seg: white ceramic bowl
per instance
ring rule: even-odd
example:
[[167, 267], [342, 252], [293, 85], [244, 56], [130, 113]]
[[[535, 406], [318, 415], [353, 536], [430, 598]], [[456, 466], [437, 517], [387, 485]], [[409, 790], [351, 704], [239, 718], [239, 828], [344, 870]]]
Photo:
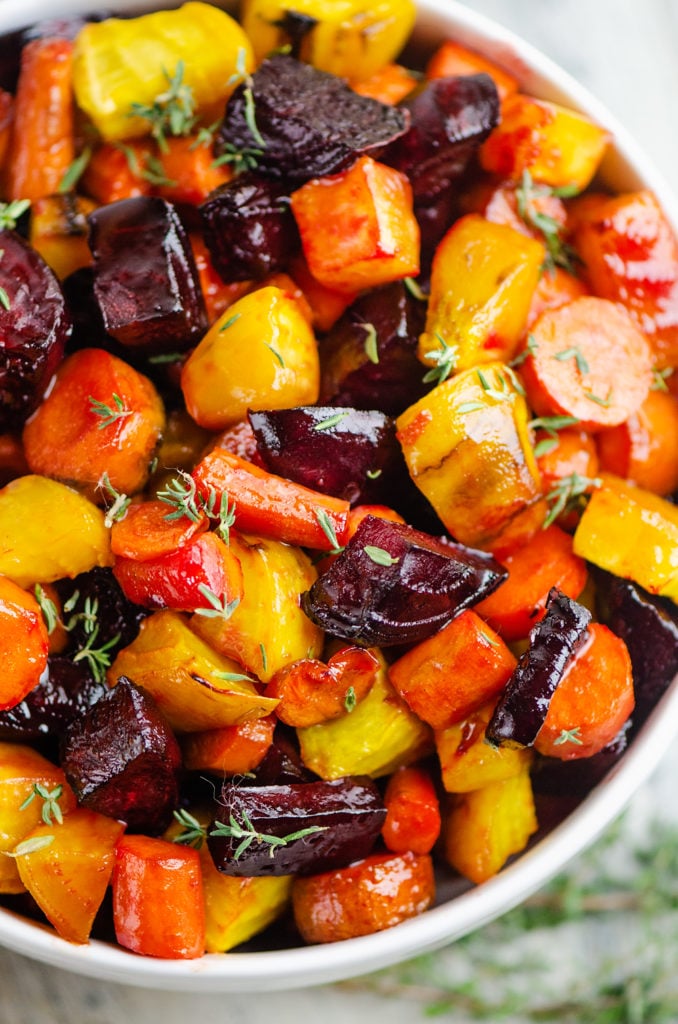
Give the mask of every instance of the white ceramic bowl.
[[[322, 984], [373, 971], [439, 947], [483, 925], [528, 897], [595, 839], [619, 813], [652, 772], [678, 732], [678, 683], [676, 679], [629, 749], [615, 767], [566, 820], [493, 879], [475, 888], [452, 889], [452, 898], [424, 914], [385, 932], [329, 945], [250, 953], [211, 954], [194, 961], [165, 961], [143, 958], [97, 940], [86, 946], [72, 945], [58, 938], [52, 931], [0, 908], [0, 944], [38, 960], [93, 977], [166, 990], [202, 992], [262, 992]], [[667, 186], [630, 137], [601, 104], [567, 74], [531, 46], [492, 21], [451, 0], [420, 0], [416, 37], [430, 51], [448, 36], [484, 52], [518, 76], [524, 91], [576, 108], [610, 129], [616, 141], [603, 166], [602, 177], [616, 191], [648, 187], [656, 193], [677, 231], [678, 207]], [[96, 0], [1, 0], [0, 5], [0, 34], [46, 18], [87, 12], [97, 7]], [[101, 6], [116, 12], [136, 13], [149, 6], [148, 0], [102, 0]], [[156, 6], [179, 7], [179, 0], [170, 0]]]

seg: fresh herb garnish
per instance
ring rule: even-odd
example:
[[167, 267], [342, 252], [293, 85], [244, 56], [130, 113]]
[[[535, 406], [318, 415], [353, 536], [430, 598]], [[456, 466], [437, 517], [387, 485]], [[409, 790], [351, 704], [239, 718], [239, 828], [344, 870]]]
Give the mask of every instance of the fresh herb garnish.
[[331, 416], [314, 424], [313, 429], [315, 431], [323, 431], [328, 430], [336, 426], [346, 418], [350, 414], [350, 410], [346, 410]]
[[184, 831], [173, 837], [172, 842], [181, 845], [185, 845], [197, 849], [201, 848], [207, 836], [207, 831], [194, 816], [184, 809], [172, 811], [175, 819], [182, 827]]
[[554, 358], [559, 361], [566, 361], [574, 357], [577, 368], [582, 375], [589, 373], [590, 368], [588, 363], [579, 348], [574, 346], [555, 353]]
[[171, 352], [167, 353], [161, 353], [147, 357], [147, 362], [152, 365], [164, 365], [176, 362], [184, 357], [185, 353], [175, 352]]
[[346, 712], [349, 713], [353, 712], [357, 704], [357, 700], [354, 687], [350, 686], [345, 693], [344, 702], [344, 707]]
[[375, 470], [367, 470], [366, 475], [369, 480], [373, 481], [379, 478], [382, 474], [382, 469], [377, 469]]
[[268, 343], [264, 342], [266, 346], [271, 352], [283, 370], [286, 365], [284, 361], [283, 357], [279, 351], [272, 345]]
[[366, 337], [364, 343], [364, 350], [369, 361], [374, 364], [379, 364], [379, 358], [377, 332], [373, 324], [369, 323], [362, 323], [358, 325], [366, 331]]
[[602, 482], [599, 478], [590, 478], [574, 473], [560, 479], [546, 496], [546, 500], [549, 505], [549, 511], [543, 523], [544, 530], [550, 525], [562, 514], [581, 506], [588, 491], [601, 486]]
[[196, 609], [196, 614], [209, 618], [220, 618], [226, 621], [230, 618], [240, 603], [240, 599], [236, 598], [229, 602], [226, 599], [226, 595], [219, 596], [204, 584], [200, 584], [198, 589], [208, 602], [210, 607], [200, 608]]
[[0, 305], [7, 311], [9, 311], [11, 307], [11, 303], [7, 292], [4, 287], [0, 286]]
[[221, 679], [228, 682], [248, 682], [253, 683], [257, 681], [250, 676], [250, 675], [239, 673], [224, 671], [216, 671], [211, 674], [217, 678]]
[[117, 393], [113, 393], [112, 398], [112, 404], [108, 404], [89, 396], [90, 410], [93, 414], [101, 418], [101, 422], [97, 426], [98, 429], [102, 429], [132, 415], [132, 411], [126, 408], [123, 400]]
[[164, 92], [160, 93], [150, 105], [133, 102], [130, 106], [128, 116], [142, 118], [150, 123], [150, 134], [156, 141], [161, 152], [168, 152], [167, 136], [181, 137], [189, 135], [196, 124], [195, 109], [195, 101], [192, 88], [183, 82], [185, 68], [184, 61], [178, 60], [173, 76], [163, 67], [163, 74], [169, 86]]
[[259, 643], [259, 647], [262, 663], [262, 668], [263, 672], [268, 672], [268, 660], [266, 648], [263, 642]]
[[416, 299], [420, 301], [426, 301], [430, 297], [425, 293], [424, 293], [417, 281], [411, 277], [404, 277], [403, 283], [408, 292]]
[[577, 194], [578, 190], [575, 186], [567, 186], [556, 188], [535, 184], [527, 168], [523, 173], [520, 184], [516, 189], [517, 210], [525, 224], [539, 232], [543, 237], [547, 253], [544, 267], [548, 270], [560, 267], [573, 274], [577, 256], [573, 248], [563, 241], [563, 226], [554, 218], [540, 211], [537, 205], [537, 200], [550, 197], [569, 198]]
[[236, 524], [236, 502], [229, 503], [229, 496], [227, 491], [222, 492], [217, 505], [217, 491], [211, 487], [205, 500], [201, 495], [199, 499], [205, 512], [209, 519], [218, 521], [216, 532], [227, 545], [230, 543], [230, 529]]
[[50, 790], [40, 783], [35, 783], [29, 795], [20, 806], [19, 810], [23, 811], [30, 805], [36, 797], [42, 799], [41, 817], [43, 822], [49, 826], [55, 822], [63, 825], [63, 813], [58, 802], [63, 793], [63, 787], [60, 783], [54, 789]]
[[17, 222], [20, 218], [30, 207], [31, 201], [27, 199], [20, 199], [5, 203], [0, 203], [0, 229], [14, 230]]
[[513, 369], [520, 367], [530, 356], [534, 356], [538, 349], [538, 344], [533, 334], [529, 334], [527, 340], [526, 348], [510, 361], [508, 365]]
[[177, 520], [185, 516], [193, 522], [198, 524], [203, 516], [203, 510], [197, 506], [199, 500], [195, 481], [187, 472], [180, 470], [176, 478], [170, 481], [165, 489], [157, 492], [156, 498], [171, 507], [173, 511], [166, 514], [164, 518], [169, 521]]
[[241, 841], [234, 851], [233, 857], [236, 862], [253, 843], [264, 844], [270, 847], [269, 853], [270, 857], [274, 857], [276, 849], [286, 846], [290, 843], [316, 833], [326, 831], [326, 827], [312, 826], [298, 830], [283, 837], [260, 833], [254, 827], [247, 813], [243, 809], [241, 821], [237, 820], [233, 814], [229, 814], [229, 824], [214, 821], [215, 826], [208, 835], [216, 837], [225, 837]]
[[558, 447], [559, 441], [557, 432], [562, 429], [577, 425], [581, 422], [578, 418], [570, 416], [553, 416], [551, 417], [539, 417], [532, 420], [528, 425], [533, 430], [541, 429], [547, 433], [548, 437], [541, 440], [534, 446], [534, 455], [538, 458], [549, 453]]
[[584, 392], [585, 397], [599, 406], [606, 408], [610, 406], [612, 390], [611, 387], [606, 397], [602, 397], [590, 392]]
[[57, 188], [58, 194], [64, 194], [73, 191], [89, 163], [92, 155], [92, 147], [86, 146], [78, 156], [73, 161], [66, 170]]
[[27, 855], [36, 852], [49, 846], [54, 840], [54, 835], [45, 835], [43, 836], [36, 836], [25, 840], [19, 843], [13, 851], [2, 851], [5, 856], [15, 858]]
[[75, 662], [86, 661], [89, 669], [96, 682], [103, 683], [105, 680], [105, 674], [111, 663], [110, 651], [119, 642], [121, 634], [117, 633], [114, 637], [98, 648], [94, 647], [99, 631], [98, 623], [88, 636], [85, 645], [71, 658]]
[[48, 635], [53, 633], [58, 624], [58, 615], [55, 603], [49, 598], [40, 584], [36, 584], [34, 588], [34, 594], [39, 606], [44, 619]]
[[568, 730], [562, 730], [558, 737], [553, 741], [555, 746], [563, 745], [567, 743], [571, 743], [577, 745], [583, 745], [583, 742], [580, 737], [581, 730], [578, 726]]
[[236, 313], [229, 317], [219, 329], [219, 333], [223, 333], [235, 324], [239, 319], [241, 315], [240, 313]]
[[255, 170], [258, 165], [258, 158], [263, 155], [263, 150], [258, 148], [248, 147], [238, 148], [231, 143], [226, 142], [222, 144], [223, 152], [212, 161], [212, 166], [217, 167], [224, 165], [231, 165], [233, 172], [236, 176], [249, 171]]
[[314, 510], [316, 518], [320, 527], [327, 538], [331, 546], [329, 554], [339, 554], [345, 549], [339, 545], [334, 526], [329, 517], [327, 511], [317, 506]]
[[101, 477], [97, 485], [97, 489], [103, 490], [112, 501], [111, 506], [107, 509], [104, 520], [104, 525], [109, 529], [114, 523], [124, 519], [131, 504], [131, 498], [116, 489], [111, 482], [107, 472], [104, 472]]
[[654, 391], [659, 391], [668, 392], [667, 380], [671, 377], [674, 371], [674, 367], [668, 367], [663, 369], [653, 368], [652, 371], [653, 380], [650, 389]]
[[445, 381], [455, 369], [458, 356], [458, 346], [448, 345], [444, 338], [436, 331], [436, 338], [440, 343], [440, 347], [428, 351], [424, 356], [425, 360], [434, 364], [432, 368], [426, 373], [422, 379], [424, 383], [434, 383], [439, 384]]
[[400, 561], [399, 557], [394, 557], [386, 550], [377, 546], [370, 545], [366, 545], [363, 549], [368, 558], [376, 564], [381, 566], [388, 567], [395, 565]]

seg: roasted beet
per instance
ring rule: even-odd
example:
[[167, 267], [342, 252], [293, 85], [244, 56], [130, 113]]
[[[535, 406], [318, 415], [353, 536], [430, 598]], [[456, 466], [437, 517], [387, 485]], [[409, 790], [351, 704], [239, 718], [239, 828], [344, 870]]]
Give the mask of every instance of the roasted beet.
[[284, 268], [299, 247], [300, 240], [284, 186], [255, 174], [243, 174], [214, 191], [200, 207], [204, 226], [204, 238], [214, 265], [225, 282], [261, 279]]
[[545, 615], [530, 633], [530, 646], [522, 656], [497, 705], [486, 730], [486, 740], [494, 745], [529, 746], [533, 743], [545, 720], [551, 699], [571, 658], [588, 638], [587, 628], [592, 618], [589, 610], [553, 587], [548, 596]]
[[276, 725], [273, 741], [263, 759], [251, 774], [255, 785], [268, 786], [311, 782], [317, 778], [303, 763], [299, 750], [295, 732], [286, 728], [281, 722]]
[[65, 657], [53, 656], [48, 659], [47, 671], [36, 688], [32, 690], [22, 702], [10, 709], [0, 712], [0, 739], [27, 742], [37, 741], [47, 737], [55, 738], [61, 736], [73, 720], [83, 714], [103, 696], [106, 691], [104, 684], [95, 681], [84, 662], [76, 663]]
[[63, 355], [65, 346], [72, 329], [71, 318], [58, 280], [39, 254], [34, 250], [14, 231], [2, 230], [0, 234], [0, 282], [7, 299], [0, 304], [0, 431], [19, 427], [40, 403], [44, 392]]
[[258, 451], [265, 466], [272, 472], [315, 490], [359, 504], [381, 500], [385, 491], [384, 482], [390, 479], [389, 469], [400, 463], [401, 451], [396, 441], [394, 422], [381, 412], [332, 407], [316, 406], [276, 411], [250, 412], [249, 419], [257, 439]]
[[96, 567], [73, 578], [60, 580], [55, 587], [64, 606], [64, 621], [74, 620], [69, 632], [73, 648], [81, 648], [91, 635], [91, 624], [98, 626], [96, 646], [100, 647], [116, 640], [109, 650], [110, 660], [114, 657], [117, 650], [130, 644], [137, 635], [142, 621], [149, 614], [148, 610], [129, 601], [121, 589], [110, 568]]
[[[241, 787], [231, 783], [224, 784], [219, 803], [224, 806], [215, 815], [212, 832], [221, 822], [232, 830], [232, 835], [209, 836], [208, 843], [216, 867], [223, 873], [236, 876], [287, 875], [316, 873], [336, 868], [367, 856], [373, 848], [387, 813], [377, 786], [368, 776], [356, 776], [333, 780], [291, 785]], [[273, 837], [284, 841], [277, 843], [265, 841]], [[302, 830], [306, 833], [296, 838], [290, 838]]]
[[178, 777], [181, 761], [178, 744], [166, 720], [151, 697], [123, 675], [117, 685], [84, 714], [73, 721], [62, 743], [61, 765], [80, 803], [94, 811], [126, 822], [130, 831], [142, 831], [151, 835], [158, 835], [167, 827], [178, 802]]
[[[331, 331], [321, 348], [321, 364], [322, 370], [321, 399], [324, 403], [364, 409], [378, 409], [394, 417], [419, 399], [428, 389], [422, 381], [425, 371], [416, 356], [418, 339], [424, 328], [426, 309], [425, 302], [415, 298], [401, 281], [367, 292], [353, 304]], [[374, 329], [374, 351], [369, 355], [367, 342], [372, 333]]]
[[302, 597], [302, 607], [310, 618], [329, 633], [364, 646], [415, 643], [433, 634], [456, 615], [493, 591], [506, 577], [506, 572], [488, 555], [458, 546], [453, 550], [432, 537], [405, 525], [367, 515], [345, 549]]
[[198, 275], [188, 237], [172, 204], [160, 198], [142, 196], [123, 200], [100, 207], [89, 215], [90, 245], [94, 259], [94, 292], [101, 310], [105, 330], [125, 346], [146, 352], [166, 352], [186, 349], [199, 340], [208, 324]]
[[216, 146], [217, 154], [233, 151], [255, 153], [258, 170], [265, 175], [284, 180], [294, 188], [313, 178], [330, 175], [348, 166], [360, 155], [378, 156], [386, 145], [404, 134], [409, 124], [409, 113], [359, 95], [349, 88], [342, 79], [300, 62], [288, 55], [276, 54], [262, 63], [253, 76], [239, 86], [229, 99]]
[[412, 185], [415, 201], [429, 200], [443, 191], [447, 191], [461, 178], [474, 154], [499, 120], [499, 100], [496, 86], [489, 75], [481, 73], [475, 75], [450, 77], [431, 81], [404, 100], [402, 107], [410, 112], [410, 126], [406, 134], [390, 145], [382, 157], [384, 161], [407, 175]]
[[597, 570], [595, 574], [596, 586], [596, 607], [598, 618], [625, 642], [631, 658], [636, 706], [634, 713], [634, 724], [638, 725], [646, 718], [678, 672], [678, 609], [673, 601], [650, 594], [633, 582]]

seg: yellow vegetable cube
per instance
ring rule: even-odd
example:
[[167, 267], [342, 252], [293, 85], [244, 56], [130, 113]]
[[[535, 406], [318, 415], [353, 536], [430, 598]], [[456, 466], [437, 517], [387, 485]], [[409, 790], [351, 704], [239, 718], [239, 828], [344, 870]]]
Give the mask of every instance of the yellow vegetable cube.
[[493, 783], [502, 781], [530, 768], [533, 756], [530, 748], [495, 747], [485, 742], [485, 732], [496, 702], [492, 701], [470, 715], [466, 719], [447, 728], [435, 731], [435, 742], [441, 766], [442, 783], [446, 791], [452, 793], [463, 793], [472, 791]]

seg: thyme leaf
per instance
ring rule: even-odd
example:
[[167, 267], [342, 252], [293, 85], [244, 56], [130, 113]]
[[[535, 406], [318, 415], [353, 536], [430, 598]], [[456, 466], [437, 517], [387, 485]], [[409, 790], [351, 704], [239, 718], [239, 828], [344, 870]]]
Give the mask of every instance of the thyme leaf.
[[326, 510], [319, 507], [315, 507], [314, 512], [317, 520], [320, 527], [331, 545], [329, 554], [339, 554], [345, 549], [338, 542], [334, 525], [330, 519]]
[[63, 793], [63, 786], [60, 784], [50, 791], [42, 783], [35, 783], [30, 793], [20, 806], [19, 810], [22, 811], [32, 804], [33, 800], [37, 797], [43, 801], [41, 812], [41, 819], [46, 825], [50, 826], [56, 821], [59, 825], [63, 824], [63, 814], [58, 802]]
[[377, 546], [370, 545], [366, 545], [363, 549], [365, 553], [371, 561], [378, 565], [385, 567], [390, 567], [396, 564], [400, 561], [399, 557], [394, 557], [386, 550]]
[[225, 595], [218, 595], [203, 583], [198, 586], [199, 592], [204, 596], [210, 606], [196, 609], [196, 614], [200, 615], [207, 618], [220, 618], [226, 621], [230, 618], [240, 603], [240, 598], [235, 598], [228, 603]]
[[122, 398], [117, 393], [113, 393], [112, 398], [112, 402], [110, 405], [94, 398], [93, 396], [89, 395], [90, 410], [93, 414], [101, 418], [101, 422], [97, 426], [98, 429], [102, 429], [132, 415], [132, 410], [127, 409]]
[[554, 196], [560, 198], [568, 198], [578, 193], [574, 186], [555, 188], [535, 184], [527, 168], [523, 173], [520, 183], [515, 192], [518, 212], [525, 224], [541, 234], [546, 248], [545, 269], [550, 271], [559, 266], [573, 274], [578, 257], [573, 248], [563, 241], [563, 226], [554, 218], [538, 209], [538, 200]]
[[168, 89], [156, 96], [152, 103], [148, 105], [132, 102], [127, 116], [142, 118], [149, 122], [151, 135], [156, 141], [161, 152], [168, 152], [167, 136], [179, 137], [189, 135], [196, 123], [195, 110], [195, 101], [192, 88], [184, 83], [185, 66], [183, 60], [178, 60], [173, 76], [163, 67], [163, 74], [168, 84]]
[[14, 230], [19, 219], [30, 207], [31, 201], [27, 199], [20, 199], [5, 203], [0, 203], [0, 229]]
[[439, 384], [445, 381], [455, 369], [459, 354], [457, 346], [448, 344], [440, 334], [436, 332], [436, 337], [440, 344], [438, 348], [431, 349], [424, 356], [425, 361], [433, 363], [433, 367], [426, 373], [422, 379], [424, 383], [434, 383]]
[[234, 860], [238, 860], [253, 843], [264, 844], [270, 847], [269, 854], [272, 859], [277, 849], [298, 840], [319, 832], [326, 831], [327, 827], [317, 826], [312, 826], [298, 830], [285, 836], [280, 836], [258, 832], [254, 827], [246, 811], [242, 809], [240, 822], [235, 818], [234, 814], [230, 814], [228, 824], [216, 821], [209, 835], [241, 840], [233, 855]]
[[189, 846], [196, 849], [200, 849], [203, 845], [207, 835], [207, 831], [194, 816], [184, 809], [172, 811], [175, 819], [182, 827], [184, 831], [173, 837], [172, 842], [181, 845]]
[[585, 496], [590, 490], [601, 486], [602, 482], [599, 478], [589, 478], [573, 472], [568, 476], [561, 478], [546, 496], [546, 500], [549, 505], [549, 511], [543, 523], [543, 529], [547, 528], [562, 514], [580, 506]]
[[44, 619], [48, 635], [52, 634], [57, 626], [59, 620], [56, 605], [48, 596], [40, 584], [36, 584], [34, 588], [34, 594], [39, 606]]

